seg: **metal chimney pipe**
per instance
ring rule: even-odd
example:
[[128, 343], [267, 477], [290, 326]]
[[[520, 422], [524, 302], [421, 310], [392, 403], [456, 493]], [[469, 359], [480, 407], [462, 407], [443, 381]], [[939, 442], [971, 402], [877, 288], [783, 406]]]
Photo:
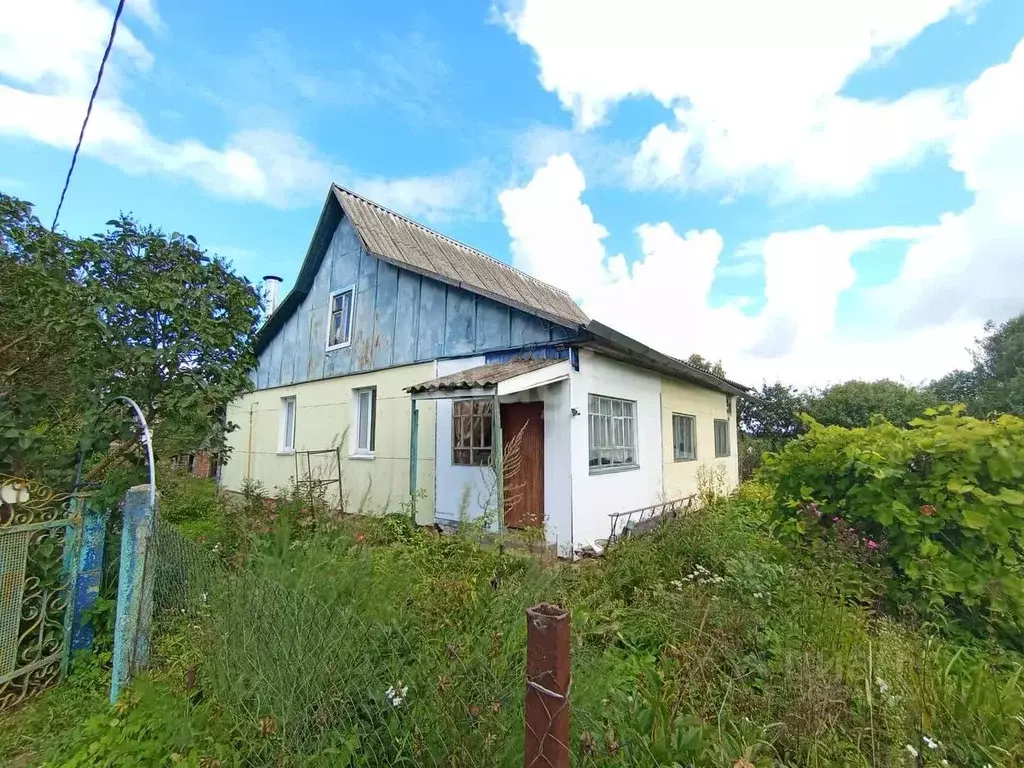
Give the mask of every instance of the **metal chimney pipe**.
[[278, 304], [279, 289], [282, 281], [281, 277], [274, 275], [266, 275], [262, 278], [264, 283], [264, 293], [266, 317], [270, 317], [276, 309]]

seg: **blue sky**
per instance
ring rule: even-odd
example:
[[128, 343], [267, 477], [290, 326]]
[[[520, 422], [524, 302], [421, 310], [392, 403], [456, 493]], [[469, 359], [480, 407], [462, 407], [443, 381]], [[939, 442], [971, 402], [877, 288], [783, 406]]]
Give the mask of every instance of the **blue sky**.
[[[767, 378], [817, 385], [856, 376], [923, 380], [969, 362], [965, 349], [987, 318], [1001, 320], [1024, 309], [1024, 251], [1024, 225], [1018, 222], [1024, 187], [1024, 5], [1017, 0], [915, 0], [911, 2], [780, 0], [770, 10], [752, 0], [607, 2], [535, 0], [377, 4], [304, 0], [291, 3], [130, 0], [61, 218], [63, 230], [89, 235], [122, 209], [165, 229], [191, 233], [254, 280], [271, 271], [291, 283], [333, 180], [569, 290], [589, 314], [675, 355], [699, 352], [751, 384]], [[115, 4], [101, 0], [42, 0], [6, 10], [0, 19], [0, 189], [33, 202], [45, 223], [51, 220]]]

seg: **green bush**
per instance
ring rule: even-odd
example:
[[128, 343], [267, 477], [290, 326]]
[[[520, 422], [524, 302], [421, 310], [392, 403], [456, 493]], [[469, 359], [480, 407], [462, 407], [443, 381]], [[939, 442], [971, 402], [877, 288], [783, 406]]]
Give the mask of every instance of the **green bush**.
[[[1024, 692], [1020, 654], [990, 641], [960, 640], [879, 612], [873, 589], [887, 583], [888, 567], [857, 538], [826, 531], [801, 548], [773, 536], [771, 510], [785, 496], [767, 484], [749, 483], [730, 497], [613, 546], [603, 559], [545, 566], [517, 551], [483, 546], [471, 535], [442, 536], [409, 526], [404, 518], [342, 518], [334, 525], [302, 526], [303, 514], [279, 505], [271, 532], [257, 533], [246, 558], [219, 566], [213, 579], [196, 569], [199, 560], [178, 546], [188, 587], [171, 610], [159, 610], [149, 671], [113, 711], [102, 694], [76, 712], [50, 749], [37, 750], [36, 739], [15, 734], [25, 719], [0, 720], [0, 755], [24, 756], [35, 749], [50, 764], [248, 766], [522, 765], [526, 607], [541, 601], [565, 604], [571, 614], [571, 750], [573, 765], [595, 766], [941, 765], [1024, 765]], [[61, 685], [36, 701], [56, 701], [68, 687]]]
[[777, 485], [777, 531], [784, 536], [843, 542], [872, 559], [882, 559], [897, 571], [888, 589], [890, 600], [909, 602], [935, 620], [950, 616], [978, 633], [994, 627], [1012, 643], [1024, 627], [1024, 572], [1020, 562], [1024, 531], [1024, 418], [1006, 415], [991, 421], [965, 417], [959, 409], [930, 410], [904, 430], [881, 420], [865, 428], [824, 427], [809, 420], [809, 431], [766, 460], [763, 477]]

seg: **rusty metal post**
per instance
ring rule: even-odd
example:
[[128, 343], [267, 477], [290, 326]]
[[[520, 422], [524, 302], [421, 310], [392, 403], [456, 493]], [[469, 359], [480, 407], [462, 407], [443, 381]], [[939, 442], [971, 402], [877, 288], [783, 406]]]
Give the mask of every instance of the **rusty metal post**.
[[525, 724], [525, 768], [570, 768], [569, 727], [570, 650], [569, 645], [570, 621], [568, 612], [560, 606], [542, 603], [527, 609], [527, 638]]

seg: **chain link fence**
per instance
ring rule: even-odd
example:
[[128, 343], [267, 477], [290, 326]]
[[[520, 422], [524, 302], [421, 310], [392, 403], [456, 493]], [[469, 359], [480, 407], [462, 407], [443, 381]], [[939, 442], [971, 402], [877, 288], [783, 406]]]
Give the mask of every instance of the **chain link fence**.
[[[511, 610], [499, 591], [480, 600], [479, 609], [469, 624], [418, 611], [421, 596], [410, 592], [404, 601], [387, 594], [387, 572], [354, 583], [331, 570], [327, 561], [319, 578], [311, 581], [303, 567], [228, 567], [211, 548], [184, 537], [172, 524], [157, 524], [154, 595], [159, 631], [183, 631], [198, 663], [188, 671], [188, 684], [198, 696], [216, 702], [219, 714], [229, 726], [242, 761], [247, 765], [474, 766], [520, 765], [553, 766], [568, 765], [568, 754], [581, 751], [580, 733], [599, 716], [581, 712], [575, 736], [569, 737], [568, 618], [564, 611], [557, 650], [549, 644], [533, 649], [528, 663], [528, 623], [521, 608]], [[508, 601], [523, 598], [510, 588]]]

